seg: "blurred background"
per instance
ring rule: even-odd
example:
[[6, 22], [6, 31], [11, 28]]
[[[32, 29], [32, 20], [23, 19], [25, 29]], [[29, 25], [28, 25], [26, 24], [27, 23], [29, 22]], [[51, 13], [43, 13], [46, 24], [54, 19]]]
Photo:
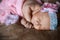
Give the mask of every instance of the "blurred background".
[[[19, 25], [19, 20], [16, 24], [7, 26], [3, 25], [0, 25], [0, 40], [60, 40], [60, 9], [59, 7], [57, 15], [58, 17], [58, 25], [57, 30], [51, 31], [52, 30], [48, 31], [38, 31], [34, 29], [28, 29], [24, 28], [20, 23]], [[58, 0], [44, 0], [42, 1], [46, 1], [54, 3], [57, 1], [60, 1]], [[1, 3], [2, 0], [0, 0]]]

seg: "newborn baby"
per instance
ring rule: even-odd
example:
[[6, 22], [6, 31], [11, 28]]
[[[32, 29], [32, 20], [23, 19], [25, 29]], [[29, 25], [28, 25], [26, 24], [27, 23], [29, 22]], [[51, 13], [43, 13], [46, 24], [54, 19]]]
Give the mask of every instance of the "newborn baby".
[[44, 3], [41, 7], [41, 5], [38, 1], [34, 0], [29, 0], [25, 1], [25, 2], [23, 6], [22, 12], [23, 12], [24, 17], [21, 21], [21, 24], [25, 26], [27, 28], [34, 28], [38, 30], [55, 30], [57, 26], [57, 14], [56, 14], [58, 6], [57, 8], [57, 4], [49, 3], [48, 2]]
[[34, 28], [38, 30], [49, 30], [50, 28], [50, 19], [48, 13], [49, 12], [41, 12], [41, 10], [42, 8], [40, 3], [35, 0], [28, 0], [24, 3], [23, 7], [22, 11], [23, 11], [24, 18], [21, 20], [21, 24], [25, 26], [27, 28]]

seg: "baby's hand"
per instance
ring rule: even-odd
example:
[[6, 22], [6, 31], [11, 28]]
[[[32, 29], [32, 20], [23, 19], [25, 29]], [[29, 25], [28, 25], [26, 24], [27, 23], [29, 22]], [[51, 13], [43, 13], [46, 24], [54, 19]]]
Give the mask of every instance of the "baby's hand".
[[24, 27], [28, 28], [32, 28], [33, 25], [24, 19], [22, 19], [21, 22], [22, 25], [24, 25]]

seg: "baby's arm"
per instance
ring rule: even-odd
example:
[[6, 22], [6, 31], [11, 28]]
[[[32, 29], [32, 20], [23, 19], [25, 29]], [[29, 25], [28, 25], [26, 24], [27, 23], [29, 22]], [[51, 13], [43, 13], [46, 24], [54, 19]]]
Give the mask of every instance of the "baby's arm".
[[33, 25], [29, 22], [27, 21], [23, 18], [21, 21], [21, 23], [24, 27], [28, 28], [32, 28]]
[[22, 10], [24, 18], [29, 22], [31, 21], [31, 11], [28, 5], [27, 6], [23, 6], [23, 9]]
[[32, 17], [31, 13], [32, 15], [31, 10], [28, 5], [24, 6], [26, 5], [23, 5], [23, 10], [22, 8], [23, 15], [23, 19], [21, 20], [21, 24], [25, 26], [23, 27], [30, 28], [32, 27], [31, 20], [31, 15]]
[[[33, 16], [33, 11], [35, 13], [36, 11], [40, 10], [40, 5], [37, 2], [33, 1], [33, 3], [31, 1], [28, 1], [28, 2], [24, 3], [23, 8], [22, 7], [23, 17], [25, 18], [21, 20], [21, 24], [24, 25], [26, 28], [31, 28], [32, 27], [32, 24], [31, 24], [32, 22], [31, 21]], [[30, 3], [29, 2], [30, 2]]]
[[31, 14], [35, 11], [39, 10], [40, 9], [40, 5], [37, 1], [33, 0], [29, 0], [25, 2], [22, 9], [23, 15], [25, 19], [29, 22], [31, 22], [32, 16], [34, 14]]

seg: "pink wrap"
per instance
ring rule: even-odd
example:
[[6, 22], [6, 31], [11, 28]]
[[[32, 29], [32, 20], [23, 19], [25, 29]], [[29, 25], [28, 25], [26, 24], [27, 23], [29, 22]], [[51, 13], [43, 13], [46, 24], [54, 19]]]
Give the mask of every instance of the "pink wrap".
[[57, 9], [57, 4], [49, 3], [48, 4], [47, 2], [43, 4], [43, 7], [48, 8]]
[[25, 0], [2, 0], [2, 2], [0, 4], [0, 23], [4, 23], [7, 17], [10, 13], [11, 12], [14, 14], [16, 14], [20, 16], [24, 16], [22, 14], [21, 8], [22, 8], [23, 1]]

